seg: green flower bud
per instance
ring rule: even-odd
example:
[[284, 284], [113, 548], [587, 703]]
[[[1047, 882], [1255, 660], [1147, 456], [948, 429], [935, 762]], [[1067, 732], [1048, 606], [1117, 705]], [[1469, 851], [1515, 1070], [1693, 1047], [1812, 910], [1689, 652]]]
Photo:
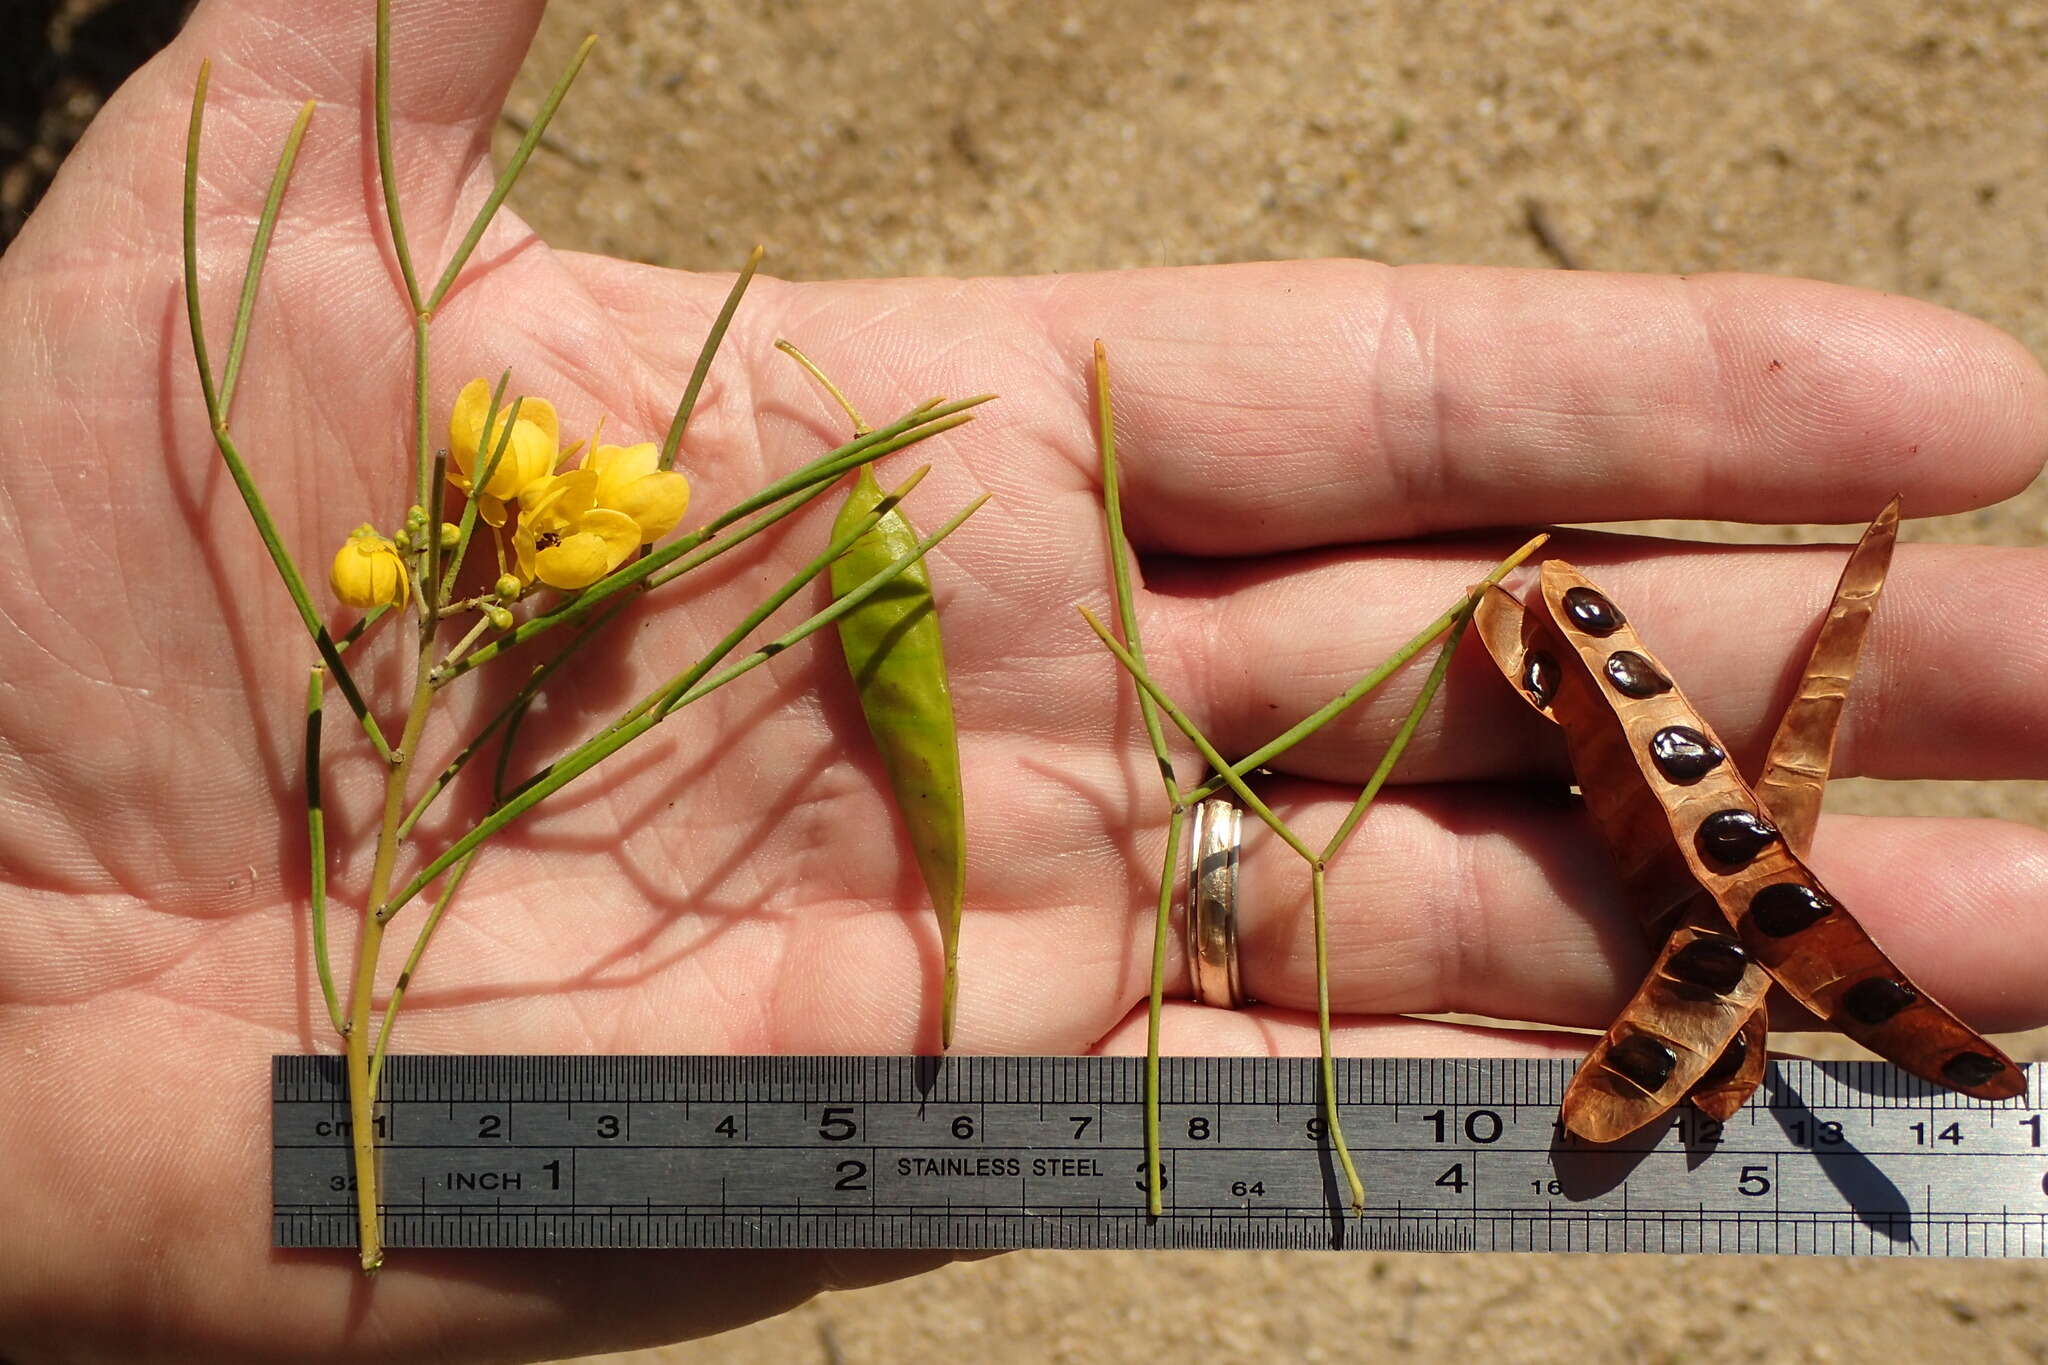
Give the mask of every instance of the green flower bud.
[[460, 540], [460, 527], [455, 523], [443, 522], [440, 527], [439, 534], [439, 542], [441, 549], [450, 550], [454, 549]]
[[494, 593], [502, 600], [508, 602], [515, 601], [522, 593], [522, 582], [514, 575], [504, 574], [497, 579], [494, 585]]
[[485, 609], [485, 613], [492, 626], [500, 630], [510, 630], [514, 624], [514, 617], [510, 610], [502, 606], [492, 606]]

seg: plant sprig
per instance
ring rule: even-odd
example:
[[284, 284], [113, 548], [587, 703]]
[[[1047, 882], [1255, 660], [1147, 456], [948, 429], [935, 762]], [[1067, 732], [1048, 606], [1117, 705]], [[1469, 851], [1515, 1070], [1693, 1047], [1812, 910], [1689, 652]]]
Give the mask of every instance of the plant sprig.
[[[1425, 629], [1337, 697], [1245, 758], [1230, 763], [1150, 676], [1146, 668], [1131, 585], [1130, 552], [1124, 526], [1107, 355], [1100, 340], [1094, 349], [1097, 431], [1106, 524], [1117, 613], [1127, 645], [1085, 606], [1078, 609], [1088, 625], [1137, 685], [1141, 718], [1164, 785], [1169, 808], [1166, 847], [1155, 914], [1148, 1008], [1145, 1114], [1147, 1208], [1153, 1218], [1164, 1213], [1159, 1123], [1160, 1056], [1166, 956], [1183, 829], [1188, 809], [1226, 787], [1310, 867], [1322, 1103], [1326, 1130], [1348, 1186], [1352, 1210], [1363, 1212], [1366, 1192], [1342, 1133], [1331, 1031], [1325, 880], [1326, 868], [1345, 845], [1399, 761], [1446, 676], [1451, 656], [1482, 593], [1540, 548], [1548, 536], [1538, 535], [1519, 547]], [[1316, 853], [1252, 791], [1245, 778], [1342, 714], [1440, 636], [1445, 640], [1436, 663], [1376, 769], [1334, 836]], [[1190, 791], [1180, 789], [1158, 717], [1163, 714], [1201, 754], [1216, 775]]]
[[[184, 166], [183, 259], [188, 320], [212, 437], [321, 660], [309, 671], [305, 707], [306, 812], [314, 957], [324, 1003], [346, 1051], [361, 1262], [371, 1272], [382, 1262], [373, 1106], [407, 988], [483, 844], [546, 798], [685, 707], [728, 684], [852, 610], [953, 532], [980, 504], [972, 505], [849, 595], [734, 661], [729, 656], [847, 548], [843, 535], [739, 621], [713, 648], [604, 728], [508, 792], [504, 779], [513, 733], [546, 679], [582, 650], [637, 595], [674, 581], [771, 528], [815, 500], [842, 472], [966, 423], [983, 397], [923, 404], [889, 426], [828, 453], [729, 508], [702, 528], [619, 561], [615, 535], [604, 552], [615, 570], [516, 626], [509, 607], [538, 589], [531, 545], [521, 542], [521, 579], [504, 580], [504, 546], [493, 528], [501, 576], [490, 592], [457, 599], [485, 491], [499, 475], [522, 419], [523, 396], [502, 407], [511, 372], [500, 373], [463, 473], [469, 494], [457, 518], [444, 520], [448, 453], [430, 446], [429, 352], [433, 317], [454, 288], [593, 48], [594, 36], [580, 46], [429, 288], [405, 227], [394, 147], [390, 0], [376, 0], [373, 128], [384, 220], [402, 281], [412, 343], [412, 493], [401, 529], [387, 539], [366, 522], [346, 545], [331, 575], [340, 596], [369, 608], [338, 642], [327, 632], [230, 430], [229, 419], [268, 253], [313, 106], [301, 108], [285, 140], [249, 252], [225, 366], [215, 379], [199, 302], [198, 169], [210, 68], [202, 64], [194, 93]], [[321, 777], [324, 683], [331, 676], [385, 764], [383, 805], [349, 990], [338, 990], [328, 944], [327, 830]], [[428, 716], [441, 687], [560, 625], [580, 628], [417, 794], [410, 789]], [[396, 745], [388, 740], [341, 655], [408, 599], [417, 585], [412, 695]], [[504, 734], [489, 812], [398, 889], [400, 850], [425, 811], [489, 739]], [[672, 467], [713, 361], [763, 255], [757, 246], [740, 270], [701, 347], [649, 477], [679, 481]], [[438, 882], [439, 889], [373, 1031], [372, 1021], [379, 957], [386, 926], [405, 905]], [[652, 511], [634, 515], [645, 541], [664, 536], [682, 510], [681, 485], [663, 483], [675, 515], [657, 524]], [[478, 613], [444, 654], [441, 626], [469, 612]], [[522, 488], [548, 478], [570, 447], [535, 474], [521, 464]], [[917, 485], [921, 469], [890, 495], [868, 525]], [[519, 516], [539, 515], [522, 501]]]

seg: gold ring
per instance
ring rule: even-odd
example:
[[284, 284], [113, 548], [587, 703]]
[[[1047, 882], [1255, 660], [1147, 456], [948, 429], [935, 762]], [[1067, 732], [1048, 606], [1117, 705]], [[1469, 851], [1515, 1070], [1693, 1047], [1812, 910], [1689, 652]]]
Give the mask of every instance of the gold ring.
[[1190, 857], [1186, 927], [1188, 961], [1195, 999], [1204, 1004], [1224, 1008], [1237, 1008], [1246, 1002], [1238, 953], [1236, 900], [1242, 820], [1240, 808], [1222, 797], [1210, 797], [1196, 805], [1190, 821]]

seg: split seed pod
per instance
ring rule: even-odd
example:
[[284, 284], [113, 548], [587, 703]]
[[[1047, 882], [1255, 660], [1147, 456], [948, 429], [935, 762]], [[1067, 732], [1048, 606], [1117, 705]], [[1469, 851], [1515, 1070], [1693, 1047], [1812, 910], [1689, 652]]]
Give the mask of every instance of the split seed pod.
[[1840, 710], [1895, 530], [1896, 505], [1882, 514], [1850, 562], [1799, 692], [1781, 724], [1760, 784], [1769, 802], [1736, 774], [1721, 744], [1612, 602], [1572, 567], [1557, 560], [1543, 565], [1541, 596], [1528, 610], [1498, 589], [1480, 606], [1478, 623], [1489, 652], [1527, 702], [1562, 726], [1589, 812], [1617, 859], [1627, 894], [1661, 951], [1649, 977], [1575, 1079], [1566, 1101], [1566, 1126], [1592, 1140], [1610, 1142], [1665, 1112], [1690, 1090], [1704, 1111], [1725, 1118], [1754, 1087], [1763, 1066], [1763, 998], [1772, 979], [1819, 1016], [1916, 1075], [1982, 1099], [2003, 1099], [2024, 1092], [2024, 1077], [2004, 1054], [1909, 982], [1799, 859], [1816, 819]]
[[[867, 723], [878, 748], [941, 928], [944, 964], [941, 1040], [950, 1048], [957, 991], [957, 952], [965, 879], [965, 817], [957, 732], [936, 607], [925, 562], [919, 560], [838, 622], [838, 632]], [[920, 536], [898, 509], [892, 509], [833, 564], [830, 576], [835, 597], [848, 592], [916, 547]], [[835, 525], [835, 536], [850, 532], [884, 496], [870, 466], [863, 466]]]

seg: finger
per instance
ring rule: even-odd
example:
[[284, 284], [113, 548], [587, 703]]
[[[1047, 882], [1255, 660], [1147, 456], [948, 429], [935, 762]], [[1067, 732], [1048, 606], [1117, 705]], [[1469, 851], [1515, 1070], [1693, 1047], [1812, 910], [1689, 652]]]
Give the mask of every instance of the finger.
[[[1835, 758], [1836, 775], [1969, 779], [2048, 778], [2048, 693], [2038, 682], [2048, 668], [2048, 556], [2039, 551], [1939, 545], [1901, 545], [1851, 693]], [[1144, 631], [1162, 681], [1227, 753], [1246, 754], [1373, 668], [1484, 572], [1496, 548], [1435, 545], [1384, 554], [1355, 552], [1234, 567], [1183, 561], [1153, 567]], [[1705, 546], [1567, 532], [1544, 549], [1582, 567], [1626, 612], [1669, 672], [1747, 770], [1752, 771], [1789, 695], [1842, 566], [1844, 548]], [[1445, 690], [1405, 757], [1400, 777], [1409, 781], [1564, 773], [1563, 747], [1554, 730], [1520, 703], [1474, 641], [1467, 641]], [[1301, 775], [1360, 782], [1368, 775], [1420, 684], [1426, 657], [1274, 765]]]
[[1972, 507], [2016, 493], [2040, 468], [2048, 440], [2048, 378], [2014, 340], [1986, 324], [1921, 302], [1819, 283], [1738, 275], [1666, 277], [1320, 261], [1018, 281], [1077, 380], [1092, 338], [1109, 345], [1132, 535], [1142, 544], [1188, 554], [1238, 554], [1504, 524], [1667, 517], [1833, 522], [1864, 516], [1896, 491], [1923, 515]]
[[[1576, 1057], [1584, 1053], [1588, 1040], [1581, 1034], [1505, 1028], [1495, 1029], [1437, 1021], [1396, 1018], [1347, 1018], [1332, 1021], [1333, 1051], [1339, 1055], [1387, 1057], [1499, 1056]], [[1218, 1057], [1303, 1057], [1319, 1055], [1320, 1044], [1314, 1013], [1262, 1005], [1232, 1010], [1174, 1003], [1162, 1012], [1161, 1054]], [[1143, 1056], [1147, 1047], [1147, 1014], [1142, 1007], [1131, 1012], [1091, 1050], [1102, 1055]]]
[[[392, 116], [395, 134], [416, 138], [477, 140], [487, 137], [545, 9], [545, 0], [509, 0], [484, 6], [450, 0], [408, 0], [391, 6]], [[307, 99], [359, 109], [368, 103], [374, 32], [374, 4], [308, 5], [301, 0], [209, 0], [194, 13], [175, 46], [192, 61], [172, 64], [189, 66], [209, 56], [222, 87], [264, 87], [294, 105]], [[189, 89], [189, 70], [176, 82]]]
[[[1377, 804], [1327, 874], [1332, 1003], [1346, 1013], [1466, 1013], [1581, 1027], [1604, 1027], [1633, 990], [1652, 955], [1594, 832], [1577, 809], [1494, 788], [1446, 786], [1408, 790]], [[2037, 909], [2048, 896], [2048, 832], [1997, 821], [1830, 816], [1822, 821], [1810, 862], [1822, 879], [1919, 986], [1982, 1028], [2006, 1032], [2048, 1024], [2048, 1001], [2038, 989], [2048, 966], [2048, 929]], [[1245, 838], [1238, 903], [1240, 948], [1246, 989], [1254, 998], [1292, 1008], [1313, 1007], [1315, 986], [1307, 869], [1299, 858], [1259, 830]], [[1280, 782], [1271, 793], [1285, 819], [1313, 844], [1335, 829], [1348, 797], [1318, 784]]]

